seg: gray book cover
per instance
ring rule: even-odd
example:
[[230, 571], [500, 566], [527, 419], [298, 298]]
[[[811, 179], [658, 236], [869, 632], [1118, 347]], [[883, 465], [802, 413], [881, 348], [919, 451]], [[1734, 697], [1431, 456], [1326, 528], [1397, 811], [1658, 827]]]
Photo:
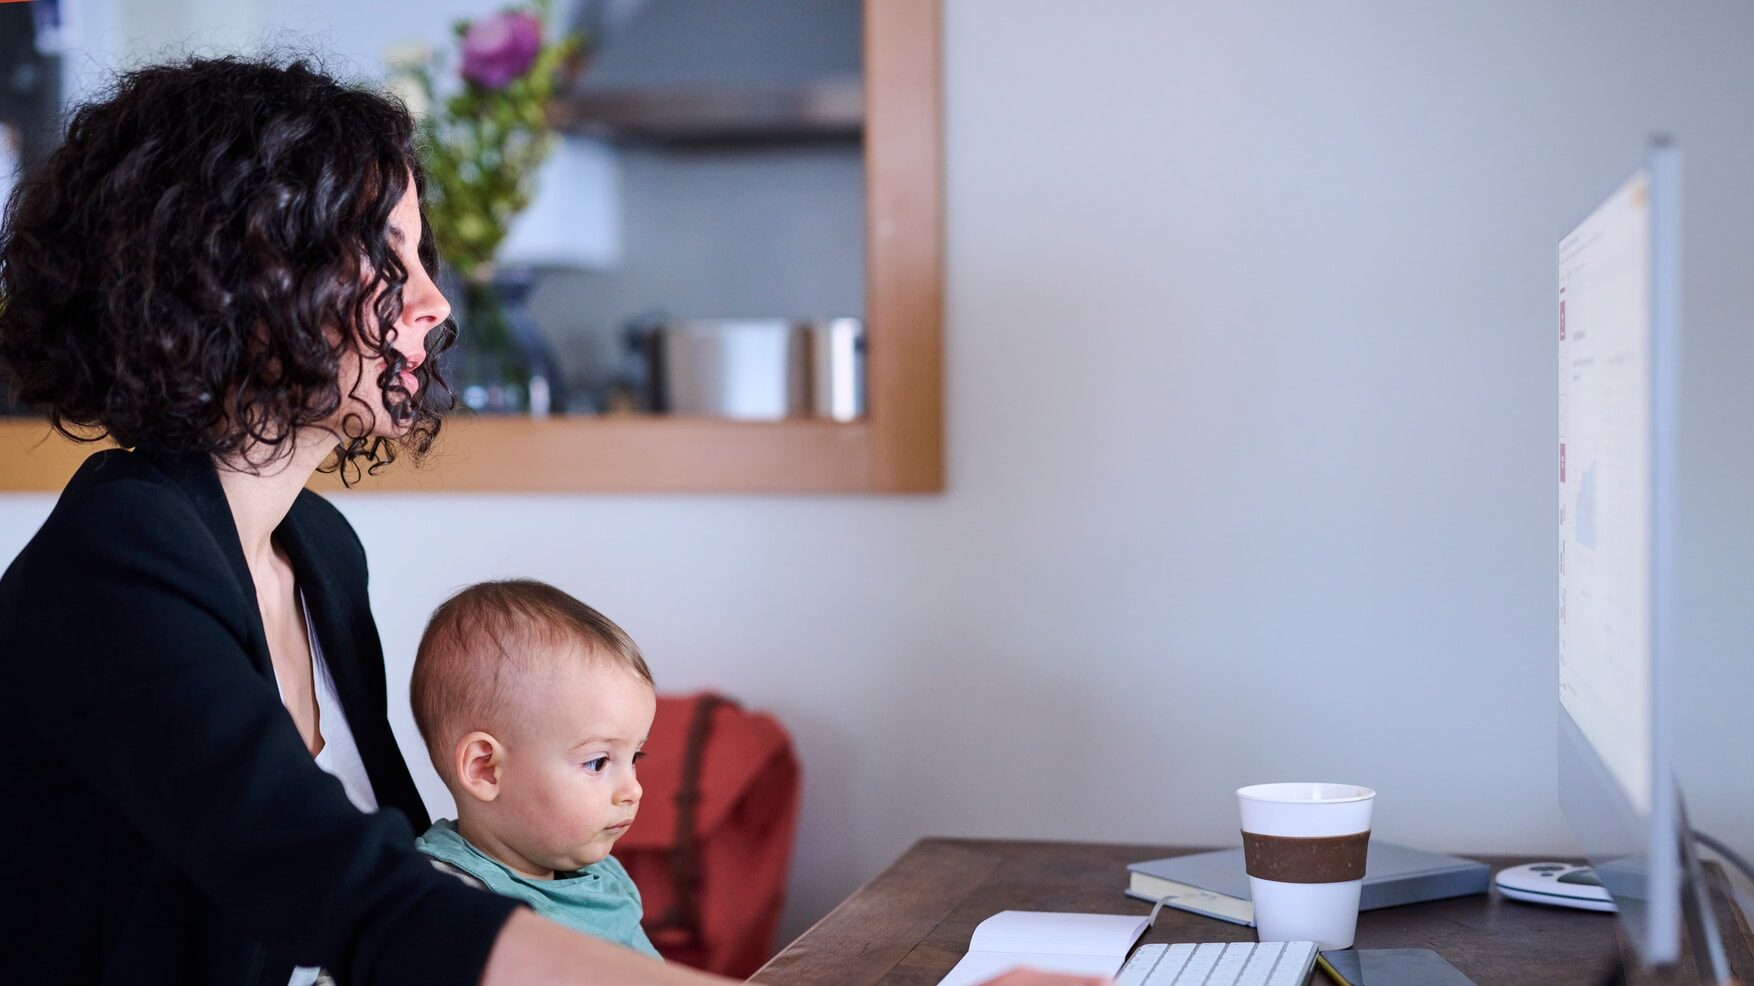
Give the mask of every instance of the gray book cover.
[[[1372, 839], [1367, 849], [1366, 870], [1360, 897], [1360, 910], [1366, 910], [1485, 892], [1489, 885], [1490, 869], [1486, 863], [1401, 846]], [[1241, 847], [1154, 860], [1129, 865], [1129, 871], [1246, 901], [1251, 897]]]

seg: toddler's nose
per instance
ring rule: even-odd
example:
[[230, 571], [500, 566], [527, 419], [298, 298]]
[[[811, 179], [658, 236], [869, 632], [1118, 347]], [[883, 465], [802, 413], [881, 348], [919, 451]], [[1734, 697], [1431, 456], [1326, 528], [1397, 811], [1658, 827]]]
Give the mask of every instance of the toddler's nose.
[[630, 805], [638, 804], [643, 795], [643, 788], [636, 779], [630, 778], [617, 794], [619, 803]]

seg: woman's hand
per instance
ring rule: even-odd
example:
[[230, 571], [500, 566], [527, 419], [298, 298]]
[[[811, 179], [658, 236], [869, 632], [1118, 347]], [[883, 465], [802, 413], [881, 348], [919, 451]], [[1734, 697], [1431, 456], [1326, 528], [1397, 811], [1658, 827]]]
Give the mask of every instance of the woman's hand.
[[1020, 968], [1007, 973], [998, 978], [987, 982], [982, 986], [1109, 986], [1111, 980], [1101, 977], [1070, 976], [1037, 972]]

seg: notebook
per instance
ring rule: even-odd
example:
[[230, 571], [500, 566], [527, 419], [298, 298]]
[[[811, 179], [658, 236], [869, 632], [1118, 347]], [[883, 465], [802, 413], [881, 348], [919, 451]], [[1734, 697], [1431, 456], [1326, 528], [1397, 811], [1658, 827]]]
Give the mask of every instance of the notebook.
[[973, 934], [968, 952], [938, 986], [967, 986], [982, 983], [1018, 966], [1025, 966], [1042, 971], [1111, 978], [1121, 967], [1129, 951], [1150, 924], [1148, 916], [1018, 911], [1002, 911], [982, 921]]
[[[1151, 902], [1163, 897], [1165, 905], [1242, 925], [1253, 926], [1253, 910], [1241, 847], [1130, 864], [1127, 895]], [[1486, 863], [1417, 850], [1372, 839], [1367, 850], [1366, 871], [1360, 897], [1360, 911], [1486, 892], [1491, 870]]]

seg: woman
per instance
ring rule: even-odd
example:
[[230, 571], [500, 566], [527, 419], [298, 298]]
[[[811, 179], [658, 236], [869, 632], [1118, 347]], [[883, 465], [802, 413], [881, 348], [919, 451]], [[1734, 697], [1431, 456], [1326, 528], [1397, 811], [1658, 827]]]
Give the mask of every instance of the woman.
[[343, 86], [310, 67], [214, 59], [137, 70], [72, 116], [63, 146], [16, 190], [0, 234], [0, 356], [18, 395], [69, 435], [109, 434], [120, 447], [91, 455], [0, 583], [0, 762], [11, 781], [13, 810], [0, 813], [0, 840], [15, 849], [0, 896], [7, 921], [9, 982], [298, 985], [325, 967], [343, 984], [706, 983], [713, 979], [574, 934], [431, 868], [411, 845], [429, 821], [387, 724], [383, 660], [367, 597], [364, 551], [342, 515], [303, 486], [315, 470], [340, 470], [345, 480], [431, 446], [450, 400], [432, 360], [453, 338], [448, 305], [432, 281], [437, 259], [418, 204], [422, 178], [407, 112], [383, 96]]

